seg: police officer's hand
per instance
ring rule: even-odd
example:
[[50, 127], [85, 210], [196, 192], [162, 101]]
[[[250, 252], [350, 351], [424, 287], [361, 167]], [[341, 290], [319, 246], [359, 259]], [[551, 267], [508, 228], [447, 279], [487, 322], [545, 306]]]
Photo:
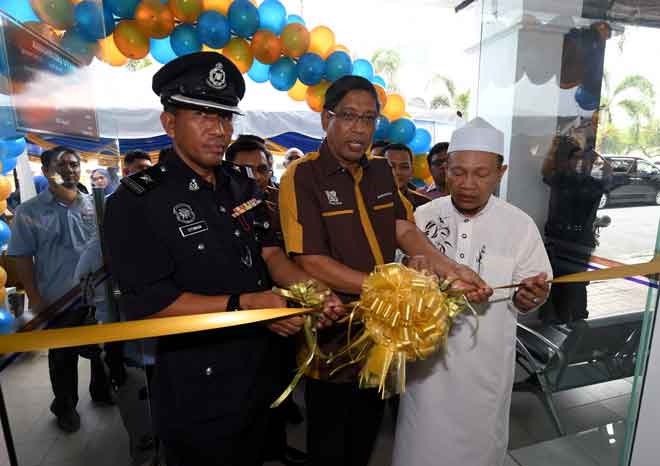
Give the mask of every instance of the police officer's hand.
[[[265, 291], [261, 292], [242, 294], [240, 298], [240, 305], [241, 309], [258, 309], [281, 308], [287, 308], [287, 303], [285, 299], [271, 291]], [[300, 331], [304, 322], [303, 318], [299, 316], [294, 316], [288, 318], [280, 319], [276, 321], [268, 322], [266, 325], [270, 330], [284, 337], [292, 335]]]
[[330, 293], [326, 298], [324, 302], [323, 312], [320, 317], [316, 327], [323, 328], [331, 326], [336, 321], [343, 317], [346, 313], [346, 309], [341, 301], [334, 293]]
[[465, 290], [467, 299], [472, 302], [477, 303], [481, 303], [486, 302], [493, 293], [492, 288], [481, 279], [478, 274], [469, 268], [463, 265], [455, 264], [446, 275], [445, 278], [453, 281], [451, 289], [456, 289]]

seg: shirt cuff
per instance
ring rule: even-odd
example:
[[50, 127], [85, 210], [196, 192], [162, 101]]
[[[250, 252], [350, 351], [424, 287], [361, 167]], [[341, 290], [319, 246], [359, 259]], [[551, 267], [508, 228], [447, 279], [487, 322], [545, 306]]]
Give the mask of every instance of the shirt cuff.
[[128, 320], [139, 320], [157, 313], [164, 309], [174, 302], [183, 292], [170, 280], [166, 279], [147, 286], [135, 292], [122, 292], [120, 300], [120, 311], [125, 315]]

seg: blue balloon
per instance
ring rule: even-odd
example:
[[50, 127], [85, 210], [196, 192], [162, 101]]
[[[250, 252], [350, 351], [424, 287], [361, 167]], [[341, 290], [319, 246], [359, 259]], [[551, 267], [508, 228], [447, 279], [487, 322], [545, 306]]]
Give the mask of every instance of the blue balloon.
[[259, 27], [260, 19], [258, 9], [249, 0], [235, 0], [230, 7], [228, 13], [229, 22], [232, 30], [236, 35], [244, 38], [248, 38], [252, 37]]
[[279, 0], [266, 0], [258, 7], [260, 25], [259, 29], [267, 29], [279, 35], [287, 23], [287, 18], [286, 9]]
[[94, 41], [108, 36], [113, 32], [115, 25], [113, 15], [111, 11], [107, 6], [103, 7], [96, 3], [90, 0], [84, 0], [75, 6], [74, 12], [76, 27], [84, 37], [91, 41]]
[[174, 28], [170, 36], [170, 40], [172, 49], [176, 54], [178, 56], [182, 56], [201, 51], [202, 49], [202, 44], [197, 33], [197, 28], [190, 24], [180, 24]]
[[8, 14], [17, 20], [21, 22], [36, 21], [40, 21], [31, 6], [29, 0], [5, 0], [0, 2], [0, 7]]
[[314, 53], [305, 53], [299, 60], [297, 66], [297, 71], [298, 77], [303, 84], [310, 86], [312, 86], [320, 83], [326, 70], [326, 64], [322, 57]]
[[164, 64], [168, 63], [177, 57], [177, 55], [172, 48], [171, 43], [169, 35], [168, 37], [161, 39], [150, 39], [150, 52], [152, 57], [159, 63]]
[[599, 105], [599, 101], [598, 97], [587, 91], [581, 86], [579, 86], [576, 91], [575, 98], [576, 102], [581, 108], [587, 111], [593, 111], [597, 109]]
[[375, 141], [379, 141], [379, 140], [383, 141], [388, 139], [389, 131], [390, 124], [388, 119], [382, 115], [379, 115], [376, 121], [375, 129], [373, 139]]
[[326, 61], [326, 69], [325, 76], [331, 83], [344, 76], [352, 74], [353, 67], [351, 58], [345, 51], [336, 51], [329, 56]]
[[270, 70], [271, 66], [260, 62], [255, 58], [251, 67], [247, 74], [254, 81], [258, 83], [264, 83], [270, 79]]
[[2, 167], [2, 174], [5, 175], [7, 174], [16, 168], [17, 162], [17, 158], [10, 158], [1, 161]]
[[289, 14], [287, 18], [287, 24], [298, 23], [303, 25], [307, 25], [306, 24], [304, 20], [301, 16], [293, 14]]
[[9, 241], [11, 237], [11, 232], [10, 228], [4, 221], [0, 221], [0, 248], [4, 247]]
[[15, 158], [22, 154], [25, 150], [27, 146], [26, 140], [22, 137], [18, 138], [19, 139], [0, 140], [0, 160]]
[[137, 7], [141, 0], [106, 0], [104, 2], [114, 15], [120, 18], [125, 19], [133, 19], [135, 11]]
[[200, 40], [211, 48], [218, 49], [223, 48], [230, 39], [231, 33], [229, 22], [226, 17], [216, 11], [211, 10], [203, 12], [199, 17], [197, 27]]
[[381, 86], [384, 88], [387, 88], [385, 80], [384, 80], [381, 76], [375, 75], [372, 82]]
[[358, 59], [353, 62], [353, 69], [352, 74], [357, 76], [361, 76], [370, 81], [374, 81], [374, 70], [372, 64], [368, 60], [364, 59]]
[[0, 334], [7, 334], [12, 333], [15, 329], [16, 322], [15, 318], [11, 312], [4, 308], [0, 308]]
[[415, 135], [415, 131], [416, 129], [414, 123], [410, 119], [402, 118], [391, 123], [388, 133], [388, 139], [390, 143], [410, 144]]
[[0, 139], [16, 139], [22, 136], [16, 132], [16, 127], [15, 116], [13, 107], [6, 105], [4, 106], [0, 106]]
[[423, 128], [416, 128], [414, 136], [412, 140], [409, 144], [410, 149], [412, 150], [414, 154], [418, 154], [428, 152], [431, 146], [432, 137], [429, 131]]
[[278, 90], [283, 91], [287, 91], [296, 83], [297, 75], [296, 64], [289, 57], [282, 57], [270, 67], [270, 80], [273, 87]]

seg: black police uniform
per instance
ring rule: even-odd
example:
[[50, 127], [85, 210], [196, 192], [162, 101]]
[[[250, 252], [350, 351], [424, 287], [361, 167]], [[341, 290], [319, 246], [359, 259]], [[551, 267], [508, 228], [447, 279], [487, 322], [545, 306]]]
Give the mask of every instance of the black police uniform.
[[[140, 319], [161, 311], [177, 299], [184, 292], [206, 295], [227, 295], [268, 290], [271, 286], [267, 267], [261, 256], [262, 247], [278, 245], [270, 224], [266, 203], [245, 206], [246, 202], [259, 198], [259, 189], [244, 169], [225, 163], [215, 169], [216, 187], [202, 179], [170, 149], [164, 153], [156, 166], [122, 180], [122, 186], [108, 199], [105, 221], [108, 249], [112, 259], [112, 273], [121, 291], [120, 310], [131, 319]], [[169, 466], [224, 465], [261, 465], [261, 446], [267, 423], [268, 406], [277, 394], [274, 389], [278, 368], [278, 338], [261, 324], [159, 338], [153, 385], [153, 412], [155, 428], [164, 445]], [[237, 70], [217, 53], [210, 62], [205, 56], [204, 67], [228, 74], [216, 80], [242, 78]], [[169, 68], [178, 71], [189, 69], [173, 62], [176, 68]], [[185, 91], [185, 84], [174, 88], [177, 92]], [[191, 60], [190, 55], [176, 60]], [[219, 69], [214, 62], [223, 63]]]

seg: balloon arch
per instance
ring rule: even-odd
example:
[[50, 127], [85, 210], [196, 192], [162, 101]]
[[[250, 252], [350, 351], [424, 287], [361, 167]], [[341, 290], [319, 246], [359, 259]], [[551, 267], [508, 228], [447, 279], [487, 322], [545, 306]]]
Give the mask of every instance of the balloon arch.
[[[95, 57], [112, 66], [124, 66], [129, 59], [138, 60], [150, 55], [155, 61], [164, 64], [179, 56], [203, 50], [214, 50], [224, 54], [255, 82], [264, 83], [268, 81], [276, 90], [286, 92], [294, 101], [305, 101], [315, 113], [322, 110], [326, 90], [333, 81], [345, 75], [358, 75], [370, 80], [378, 92], [382, 110], [377, 122], [374, 138], [407, 145], [417, 154], [427, 153], [432, 141], [431, 134], [426, 129], [417, 127], [406, 112], [405, 101], [401, 95], [387, 92], [384, 79], [375, 74], [373, 64], [365, 58], [352, 59], [348, 48], [336, 43], [335, 35], [329, 27], [320, 25], [309, 30], [301, 16], [287, 13], [280, 0], [265, 0], [258, 5], [255, 0], [0, 0], [0, 8], [28, 27], [53, 41], [88, 65]], [[11, 128], [4, 128], [0, 122], [0, 159], [3, 173], [10, 171], [25, 148], [25, 140]], [[429, 176], [422, 163], [416, 163], [417, 176], [423, 179]]]

